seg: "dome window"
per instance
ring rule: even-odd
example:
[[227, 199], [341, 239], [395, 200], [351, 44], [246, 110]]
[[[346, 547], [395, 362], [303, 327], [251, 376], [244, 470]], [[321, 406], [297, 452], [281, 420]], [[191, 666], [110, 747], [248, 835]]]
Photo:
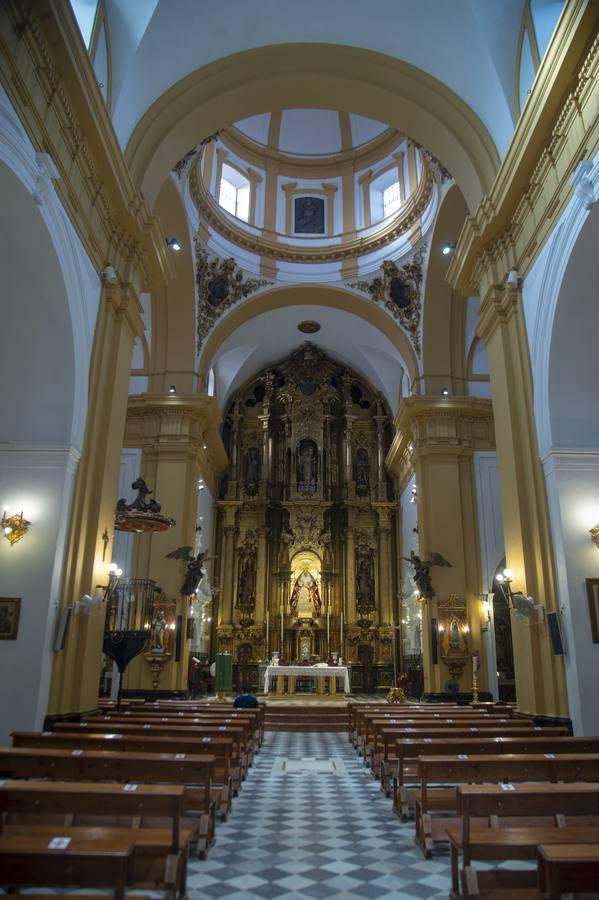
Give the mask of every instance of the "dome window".
[[383, 190], [383, 215], [385, 219], [400, 208], [401, 202], [400, 188], [399, 181], [396, 181]]
[[227, 212], [246, 222], [249, 220], [250, 202], [250, 182], [240, 172], [225, 164], [223, 168], [220, 182], [219, 203]]

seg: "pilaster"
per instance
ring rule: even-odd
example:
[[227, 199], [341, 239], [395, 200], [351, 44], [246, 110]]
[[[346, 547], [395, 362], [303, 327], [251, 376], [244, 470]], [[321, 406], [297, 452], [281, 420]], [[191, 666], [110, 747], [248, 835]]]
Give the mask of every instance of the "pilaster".
[[[497, 424], [496, 437], [507, 566], [513, 571], [514, 588], [532, 596], [550, 611], [558, 611], [553, 552], [545, 480], [538, 451], [533, 402], [533, 388], [527, 337], [520, 287], [508, 285], [492, 287], [482, 302], [477, 330], [487, 348], [493, 400]], [[563, 660], [553, 655], [546, 623], [530, 625], [514, 617], [512, 612], [512, 629], [517, 699], [522, 712], [560, 716], [568, 713]]]
[[[426, 560], [429, 553], [438, 553], [452, 565], [435, 567], [430, 570], [435, 594], [432, 600], [424, 601], [422, 611], [424, 686], [426, 691], [444, 691], [449, 678], [449, 671], [432, 645], [431, 620], [439, 620], [438, 601], [453, 594], [465, 600], [468, 612], [469, 637], [467, 643], [468, 654], [480, 650], [480, 553], [478, 536], [473, 453], [477, 450], [494, 448], [494, 429], [491, 401], [475, 398], [455, 397], [447, 398], [427, 395], [410, 397], [403, 400], [395, 422], [396, 436], [387, 457], [387, 466], [392, 473], [400, 476], [407, 452], [416, 476], [420, 557]], [[471, 667], [466, 664], [461, 680], [461, 689], [469, 690], [471, 686]]]
[[[63, 580], [61, 607], [70, 606], [85, 594], [94, 594], [97, 585], [106, 584], [110, 552], [106, 553], [102, 537], [106, 530], [112, 539], [122, 443], [127, 411], [127, 394], [134, 342], [144, 331], [140, 302], [130, 284], [105, 283], [99, 309], [90, 370], [89, 404], [81, 460], [78, 469]], [[102, 616], [72, 616], [64, 650], [55, 657], [49, 703], [49, 713], [72, 712], [95, 708], [100, 674], [103, 625]]]

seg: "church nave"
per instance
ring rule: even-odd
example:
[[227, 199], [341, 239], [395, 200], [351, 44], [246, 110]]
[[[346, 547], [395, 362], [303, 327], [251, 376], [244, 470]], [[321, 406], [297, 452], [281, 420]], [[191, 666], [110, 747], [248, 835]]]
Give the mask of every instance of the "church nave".
[[[190, 900], [213, 898], [299, 900], [306, 897], [351, 900], [355, 898], [393, 899], [447, 897], [450, 885], [448, 855], [441, 853], [427, 862], [413, 842], [413, 822], [402, 824], [393, 813], [390, 802], [383, 798], [378, 781], [373, 780], [349, 742], [347, 733], [313, 733], [269, 732], [226, 823], [218, 825], [218, 840], [205, 861], [192, 861], [189, 866], [188, 889]], [[303, 761], [305, 766], [287, 771], [287, 762]]]

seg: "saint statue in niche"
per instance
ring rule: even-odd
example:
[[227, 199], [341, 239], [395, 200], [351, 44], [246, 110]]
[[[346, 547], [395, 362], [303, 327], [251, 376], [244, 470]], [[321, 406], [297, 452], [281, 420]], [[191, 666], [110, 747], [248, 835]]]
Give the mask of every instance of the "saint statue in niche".
[[372, 558], [363, 557], [359, 562], [356, 581], [357, 593], [357, 607], [361, 610], [371, 610], [375, 608], [374, 595], [374, 582], [372, 572]]
[[314, 611], [317, 615], [320, 614], [322, 605], [318, 585], [316, 580], [309, 570], [305, 565], [296, 580], [290, 600], [290, 607], [292, 611], [297, 611], [298, 614], [305, 613], [311, 614]]
[[300, 197], [295, 200], [294, 208], [295, 216], [295, 227], [294, 229], [296, 234], [325, 234], [324, 215], [324, 199], [316, 197], [309, 197]]
[[165, 653], [165, 631], [167, 623], [163, 609], [158, 609], [152, 624], [152, 636], [151, 653]]
[[245, 558], [240, 574], [238, 606], [246, 612], [253, 612], [255, 605], [256, 569], [256, 561], [253, 553], [249, 553]]
[[370, 489], [370, 468], [368, 452], [365, 448], [359, 448], [356, 453], [355, 462], [355, 477], [357, 494], [362, 496], [368, 494]]
[[300, 493], [315, 493], [317, 489], [318, 459], [316, 445], [313, 440], [304, 439], [299, 443], [297, 454], [297, 488]]
[[246, 453], [245, 464], [245, 489], [247, 494], [251, 496], [256, 494], [260, 478], [260, 457], [258, 447], [250, 447]]

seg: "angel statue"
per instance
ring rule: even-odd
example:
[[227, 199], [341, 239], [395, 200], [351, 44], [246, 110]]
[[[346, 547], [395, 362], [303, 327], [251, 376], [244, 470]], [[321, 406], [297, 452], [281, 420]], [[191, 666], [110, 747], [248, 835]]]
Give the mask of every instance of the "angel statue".
[[200, 551], [194, 556], [192, 546], [182, 546], [166, 555], [166, 558], [177, 559], [184, 559], [187, 563], [187, 569], [185, 579], [180, 589], [180, 594], [184, 596], [190, 596], [196, 593], [204, 574], [202, 570], [203, 564], [213, 557], [207, 557], [208, 550]]
[[434, 552], [428, 554], [428, 560], [423, 560], [412, 550], [409, 558], [401, 556], [402, 558], [414, 567], [414, 581], [422, 598], [430, 600], [434, 597], [434, 591], [432, 585], [430, 574], [430, 570], [433, 566], [452, 567], [450, 563], [443, 558], [441, 554]]

